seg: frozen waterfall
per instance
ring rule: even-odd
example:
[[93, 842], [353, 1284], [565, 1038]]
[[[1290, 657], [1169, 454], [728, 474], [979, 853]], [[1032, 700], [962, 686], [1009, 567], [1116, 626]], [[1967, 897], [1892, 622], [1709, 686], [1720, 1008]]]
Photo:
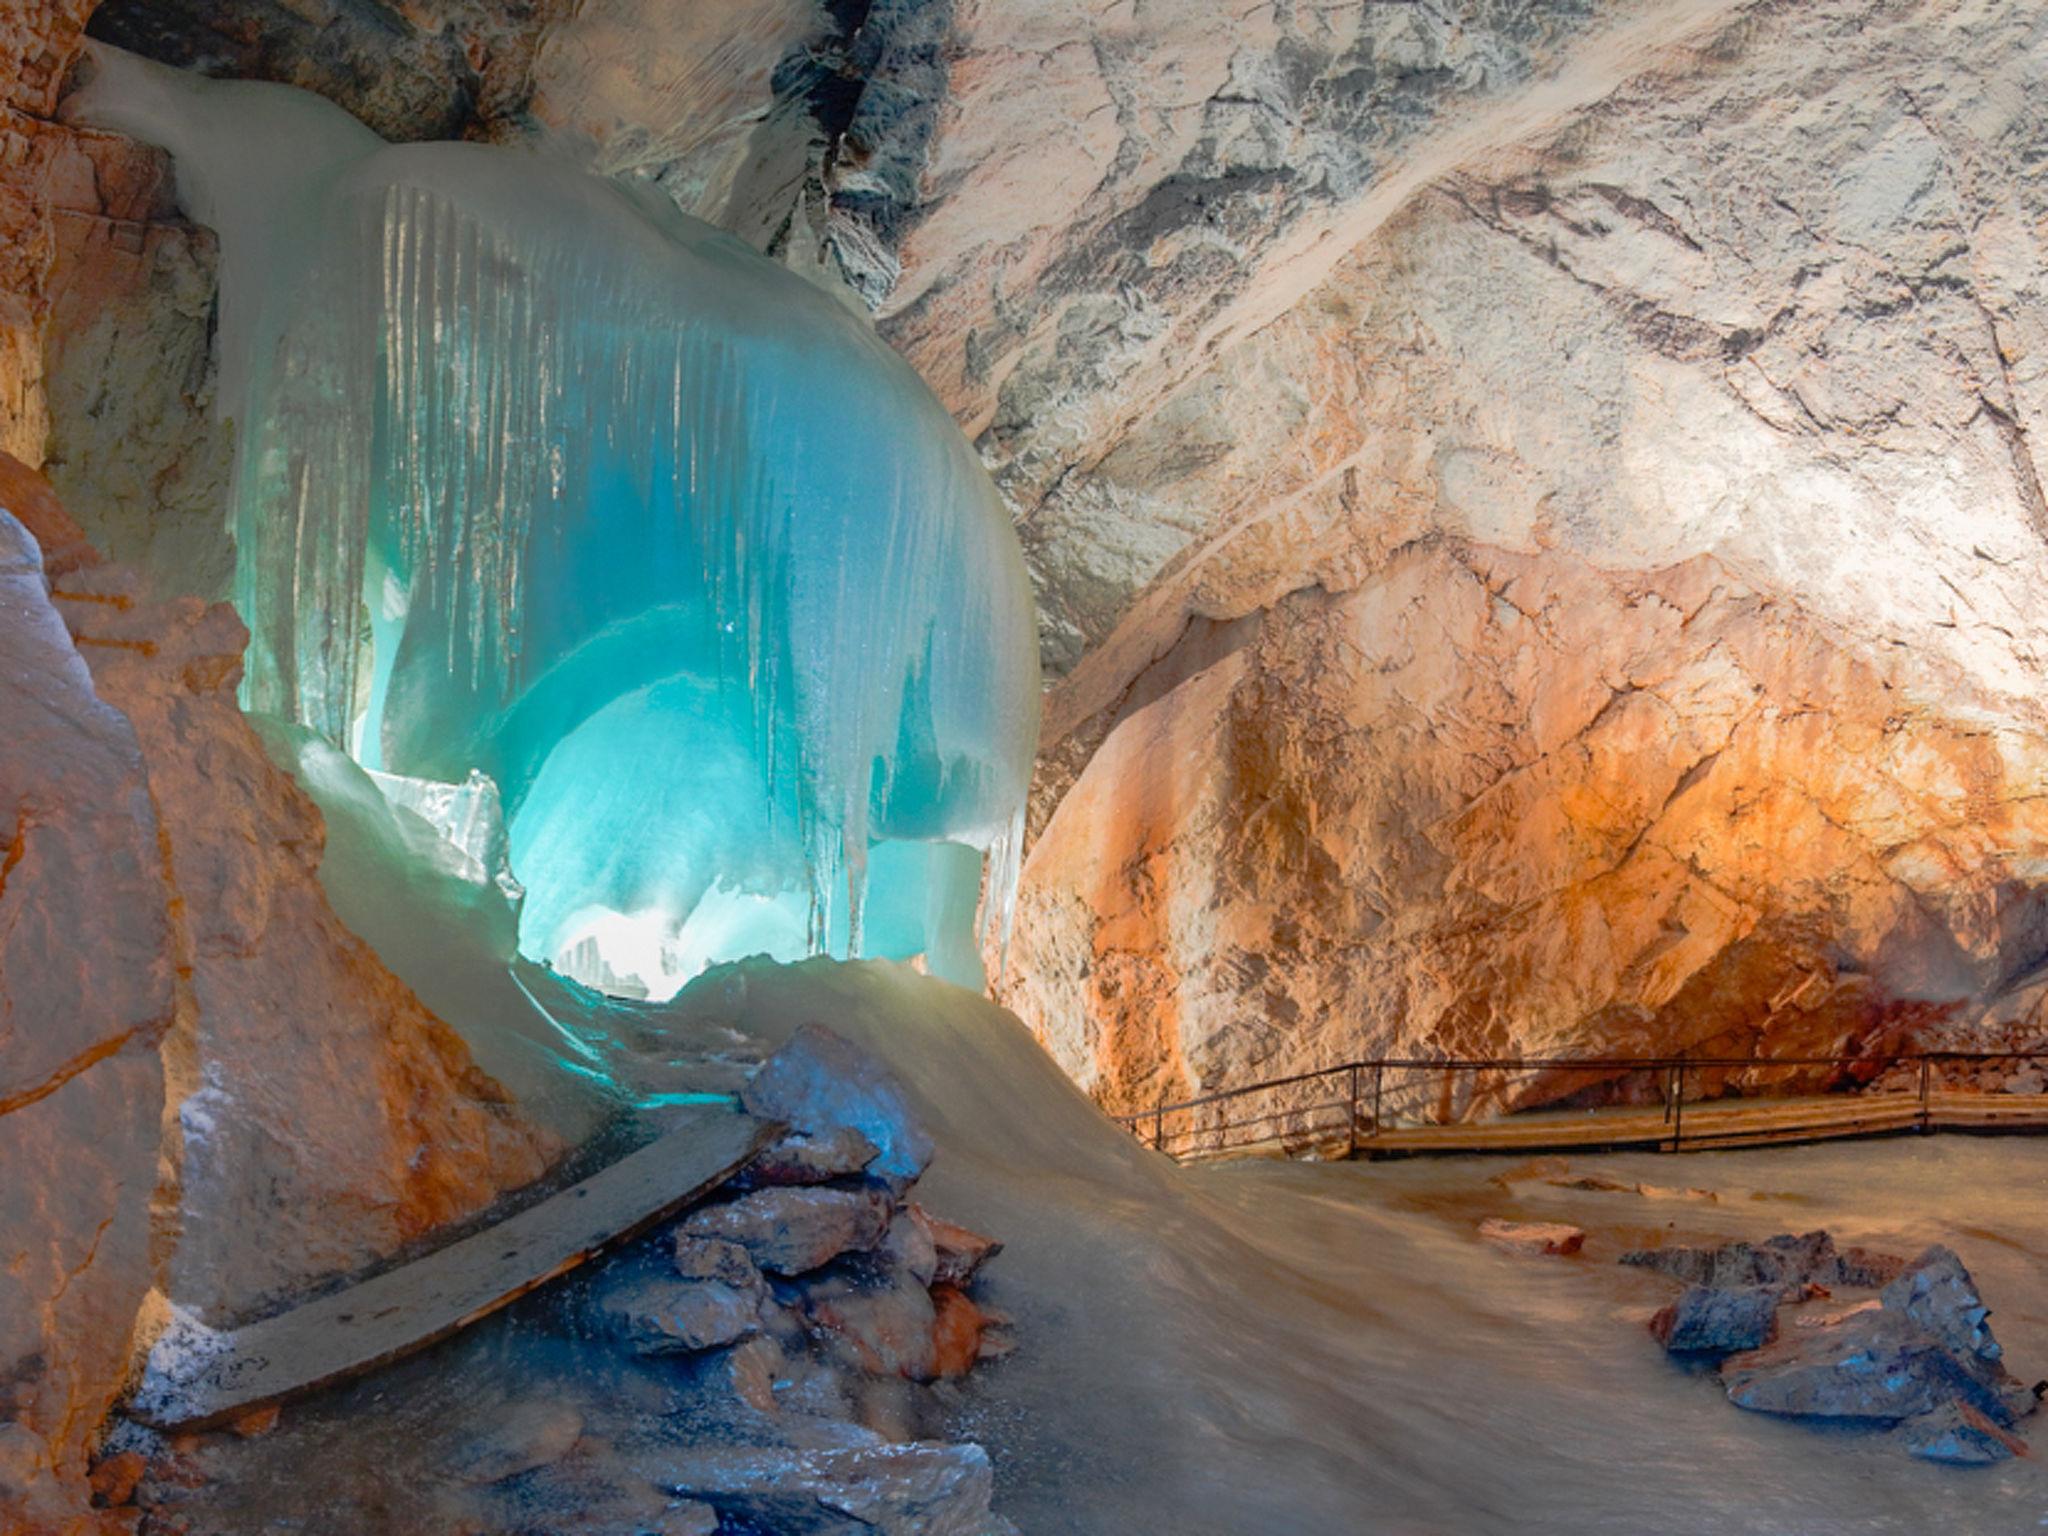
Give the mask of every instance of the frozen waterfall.
[[750, 952], [922, 955], [943, 975], [979, 984], [975, 917], [1005, 925], [1039, 710], [1032, 599], [1015, 538], [991, 481], [943, 408], [861, 317], [721, 232], [542, 155], [465, 144], [389, 145], [321, 99], [285, 87], [205, 81], [102, 48], [70, 113], [170, 149], [187, 212], [218, 230], [223, 249], [222, 403], [236, 421], [237, 602], [252, 631], [245, 704], [310, 726], [382, 773], [453, 784], [487, 773], [503, 795], [513, 872], [526, 890], [520, 948], [583, 976], [662, 996], [706, 963]]

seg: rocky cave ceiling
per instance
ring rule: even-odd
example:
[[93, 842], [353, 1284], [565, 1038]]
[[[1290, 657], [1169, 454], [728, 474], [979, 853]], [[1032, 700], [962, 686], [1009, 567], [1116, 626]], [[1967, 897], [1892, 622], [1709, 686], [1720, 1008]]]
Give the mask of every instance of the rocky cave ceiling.
[[[2048, 523], [2034, 446], [2048, 408], [2044, 252], [2048, 252], [2048, 15], [1990, 0], [1272, 5], [735, 2], [671, 11], [646, 0], [384, 6], [369, 0], [108, 0], [90, 32], [166, 60], [318, 89], [389, 137], [533, 140], [662, 190], [865, 306], [975, 439], [1015, 514], [1038, 589], [1049, 699], [1019, 923], [1002, 992], [1084, 1084], [1120, 1107], [1386, 1048], [1489, 1050], [1842, 1041], [2038, 1017], [2029, 975], [2048, 953], [2048, 741], [2039, 694], [2048, 646]], [[226, 460], [203, 416], [210, 259], [206, 236], [179, 223], [151, 157], [48, 125], [86, 0], [47, 0], [16, 26], [48, 41], [10, 88], [13, 248], [6, 432], [110, 543], [204, 590], [228, 555], [162, 531], [204, 525]]]

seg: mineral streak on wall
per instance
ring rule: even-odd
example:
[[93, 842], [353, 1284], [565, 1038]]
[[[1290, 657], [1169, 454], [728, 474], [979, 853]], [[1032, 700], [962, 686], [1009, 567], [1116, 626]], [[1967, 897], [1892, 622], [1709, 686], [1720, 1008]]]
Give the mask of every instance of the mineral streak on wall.
[[503, 788], [515, 871], [530, 893], [521, 947], [545, 959], [583, 948], [656, 990], [709, 959], [752, 949], [861, 949], [871, 843], [886, 879], [865, 936], [870, 953], [926, 955], [961, 979], [979, 980], [971, 928], [979, 872], [937, 844], [996, 851], [990, 915], [1005, 912], [1038, 721], [1032, 599], [1008, 517], [973, 452], [916, 377], [859, 319], [722, 233], [541, 157], [461, 144], [389, 146], [327, 102], [279, 87], [205, 82], [102, 49], [72, 114], [169, 147], [187, 211], [222, 237], [222, 406], [237, 419], [237, 599], [252, 628], [247, 704], [304, 721], [385, 771], [450, 781], [482, 768]]

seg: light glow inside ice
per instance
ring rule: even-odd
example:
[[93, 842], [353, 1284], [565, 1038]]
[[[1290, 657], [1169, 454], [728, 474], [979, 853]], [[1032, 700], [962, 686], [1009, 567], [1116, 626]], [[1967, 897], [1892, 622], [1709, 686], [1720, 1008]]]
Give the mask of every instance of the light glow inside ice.
[[245, 704], [310, 726], [380, 773], [455, 786], [486, 774], [501, 793], [512, 873], [526, 892], [519, 948], [588, 979], [659, 998], [710, 962], [753, 952], [922, 955], [940, 975], [980, 984], [976, 922], [1005, 926], [1039, 711], [1032, 598], [1010, 521], [980, 462], [936, 399], [859, 316], [724, 233], [541, 155], [471, 144], [387, 145], [329, 103], [285, 87], [206, 81], [96, 47], [95, 74], [68, 111], [170, 149], [185, 207], [222, 239], [222, 402], [236, 422], [237, 604], [252, 631]]

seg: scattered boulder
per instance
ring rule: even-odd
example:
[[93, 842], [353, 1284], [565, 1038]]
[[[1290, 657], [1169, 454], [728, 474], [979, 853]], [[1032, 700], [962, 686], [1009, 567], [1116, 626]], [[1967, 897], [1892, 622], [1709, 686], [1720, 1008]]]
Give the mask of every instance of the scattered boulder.
[[770, 1297], [758, 1274], [751, 1285], [729, 1283], [720, 1279], [645, 1279], [617, 1287], [604, 1296], [599, 1308], [611, 1333], [639, 1355], [657, 1355], [695, 1352], [735, 1343], [761, 1331], [763, 1305]]
[[935, 1151], [928, 1135], [917, 1125], [904, 1087], [878, 1059], [821, 1026], [808, 1023], [762, 1065], [742, 1091], [742, 1103], [751, 1114], [786, 1123], [799, 1135], [822, 1136], [848, 1127], [859, 1131], [878, 1151], [867, 1170], [880, 1178], [906, 1184], [921, 1175]]
[[880, 1153], [876, 1145], [856, 1127], [840, 1126], [816, 1133], [792, 1132], [759, 1154], [735, 1181], [738, 1187], [797, 1186], [822, 1184], [861, 1175]]
[[751, 1288], [761, 1283], [761, 1272], [744, 1246], [726, 1239], [692, 1234], [686, 1228], [677, 1231], [673, 1246], [675, 1271], [685, 1279], [718, 1281], [732, 1287]]
[[987, 1261], [1002, 1251], [1003, 1244], [998, 1240], [987, 1237], [933, 1215], [920, 1206], [912, 1204], [908, 1210], [925, 1228], [935, 1248], [936, 1266], [933, 1276], [933, 1284], [964, 1288], [970, 1284]]
[[920, 1287], [931, 1287], [935, 1282], [939, 1261], [937, 1249], [929, 1223], [920, 1219], [914, 1208], [905, 1208], [893, 1218], [877, 1255], [881, 1262], [911, 1276]]
[[1937, 1244], [1912, 1267], [1885, 1286], [1880, 1299], [1884, 1310], [1897, 1310], [1932, 1337], [1976, 1379], [1994, 1390], [2012, 1383], [2002, 1362], [2003, 1350], [1988, 1326], [1989, 1308], [1982, 1302], [1972, 1278], [1953, 1251]]
[[777, 1187], [755, 1191], [728, 1203], [702, 1208], [689, 1217], [682, 1228], [687, 1236], [721, 1238], [741, 1246], [761, 1269], [789, 1277], [817, 1269], [845, 1253], [871, 1249], [882, 1239], [891, 1219], [891, 1203], [880, 1191]]
[[2013, 1414], [1940, 1344], [1896, 1310], [1881, 1308], [1846, 1320], [1832, 1328], [1788, 1335], [1772, 1346], [1727, 1360], [1723, 1368], [1728, 1398], [1741, 1408], [1784, 1416], [1840, 1421], [1887, 1427], [1937, 1410], [1960, 1398], [1982, 1409], [1995, 1406], [1998, 1416], [2009, 1423]]
[[1953, 1465], [1986, 1465], [2030, 1454], [2026, 1442], [1967, 1405], [1957, 1401], [1903, 1426], [1900, 1432], [1908, 1453], [1921, 1459]]
[[992, 1474], [987, 1455], [979, 1446], [913, 1442], [811, 1452], [774, 1448], [717, 1449], [684, 1453], [668, 1462], [663, 1480], [675, 1493], [710, 1504], [724, 1517], [773, 1530], [784, 1536], [1012, 1536], [1015, 1527], [991, 1513]]
[[935, 1285], [930, 1293], [934, 1306], [932, 1375], [942, 1378], [965, 1376], [986, 1354], [988, 1329], [997, 1321], [961, 1290], [951, 1285]]
[[1768, 1343], [1775, 1333], [1779, 1293], [1768, 1287], [1718, 1288], [1694, 1284], [1675, 1301], [1655, 1314], [1650, 1323], [1650, 1332], [1671, 1354], [1698, 1357], [1718, 1357], [1757, 1349]]
[[1733, 1290], [1766, 1285], [1785, 1298], [1841, 1288], [1875, 1288], [1904, 1270], [1904, 1260], [1855, 1248], [1837, 1252], [1829, 1232], [1816, 1231], [1800, 1235], [1782, 1234], [1759, 1244], [1736, 1241], [1713, 1248], [1674, 1246], [1632, 1251], [1619, 1258], [1626, 1265], [1649, 1269], [1691, 1285]]
[[931, 1294], [907, 1272], [884, 1271], [862, 1277], [833, 1274], [813, 1279], [803, 1286], [799, 1303], [810, 1325], [843, 1344], [863, 1371], [875, 1376], [899, 1376], [918, 1381], [929, 1381], [936, 1373], [936, 1311]]
[[1488, 1218], [1480, 1224], [1479, 1233], [1484, 1239], [1498, 1247], [1527, 1255], [1549, 1255], [1566, 1256], [1580, 1252], [1586, 1236], [1583, 1229], [1565, 1224], [1517, 1222], [1498, 1218]]

